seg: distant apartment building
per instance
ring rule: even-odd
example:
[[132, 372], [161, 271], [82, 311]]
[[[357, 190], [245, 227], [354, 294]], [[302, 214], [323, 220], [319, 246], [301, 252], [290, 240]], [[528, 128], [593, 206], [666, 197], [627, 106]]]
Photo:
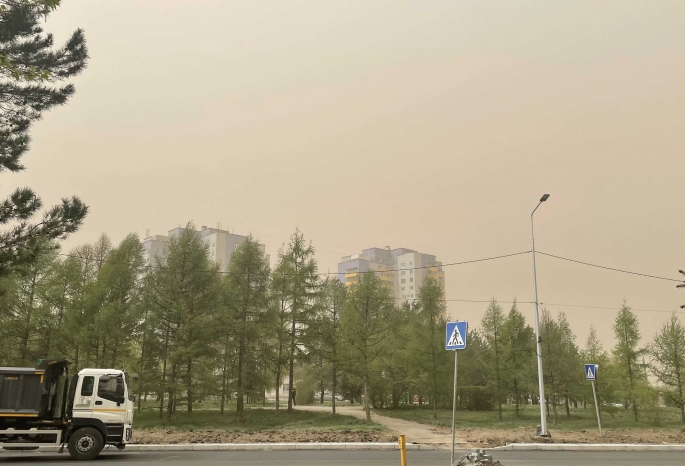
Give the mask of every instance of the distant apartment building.
[[399, 303], [412, 301], [417, 298], [420, 289], [427, 277], [432, 276], [440, 283], [444, 296], [445, 290], [445, 279], [441, 261], [437, 261], [436, 256], [422, 253], [406, 248], [391, 249], [387, 246], [383, 248], [372, 248], [364, 250], [359, 254], [342, 257], [338, 267], [338, 277], [347, 287], [359, 279], [360, 274], [370, 271], [374, 271], [385, 286], [391, 290], [394, 297]]
[[[208, 247], [210, 260], [219, 265], [220, 272], [226, 272], [230, 263], [231, 257], [236, 248], [246, 240], [247, 236], [234, 234], [228, 231], [216, 228], [210, 228], [203, 226], [198, 230], [193, 230], [202, 240]], [[149, 236], [143, 240], [143, 246], [147, 265], [155, 265], [158, 258], [162, 258], [166, 251], [170, 238], [175, 238], [180, 236], [188, 228], [179, 227], [169, 231], [167, 236], [159, 235]], [[265, 252], [265, 245], [260, 245], [262, 252]], [[265, 256], [268, 263], [270, 259], [269, 255]]]

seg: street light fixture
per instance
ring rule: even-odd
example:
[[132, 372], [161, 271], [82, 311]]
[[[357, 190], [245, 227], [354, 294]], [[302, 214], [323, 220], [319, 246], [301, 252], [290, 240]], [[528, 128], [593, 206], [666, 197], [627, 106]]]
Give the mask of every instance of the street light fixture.
[[538, 373], [539, 391], [540, 397], [539, 401], [540, 405], [541, 427], [539, 434], [546, 437], [549, 436], [547, 425], [546, 407], [545, 402], [543, 374], [542, 359], [541, 353], [542, 353], [540, 333], [539, 328], [539, 305], [537, 289], [535, 254], [534, 233], [533, 215], [540, 205], [549, 198], [550, 194], [544, 194], [541, 198], [538, 204], [531, 214], [532, 263], [533, 269], [534, 290], [535, 310], [535, 327], [536, 349]]

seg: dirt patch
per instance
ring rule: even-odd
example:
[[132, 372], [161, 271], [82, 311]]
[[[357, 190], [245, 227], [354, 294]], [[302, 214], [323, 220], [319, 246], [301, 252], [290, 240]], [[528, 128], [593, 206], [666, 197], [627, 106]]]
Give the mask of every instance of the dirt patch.
[[[685, 429], [679, 430], [650, 430], [626, 429], [604, 430], [602, 438], [597, 431], [586, 430], [566, 432], [551, 430], [551, 440], [539, 437], [534, 428], [516, 428], [514, 429], [457, 429], [456, 433], [474, 448], [480, 447], [484, 448], [502, 446], [511, 443], [626, 443], [653, 444], [664, 444], [685, 443]], [[449, 432], [449, 429], [435, 428], [436, 433]]]
[[255, 432], [251, 433], [245, 432], [230, 432], [219, 430], [201, 430], [186, 432], [181, 432], [159, 429], [151, 430], [134, 430], [133, 443], [142, 444], [169, 444], [192, 443], [298, 443], [321, 442], [396, 442], [398, 437], [388, 433], [378, 432], [365, 432], [341, 430], [337, 431], [305, 430], [279, 430]]

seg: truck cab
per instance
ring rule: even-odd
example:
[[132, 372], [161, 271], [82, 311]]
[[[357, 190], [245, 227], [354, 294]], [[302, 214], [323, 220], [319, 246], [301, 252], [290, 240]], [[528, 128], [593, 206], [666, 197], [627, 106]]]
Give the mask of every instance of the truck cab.
[[134, 403], [129, 377], [125, 371], [114, 369], [84, 369], [75, 374], [68, 384], [68, 360], [57, 360], [41, 361], [37, 368], [18, 368], [12, 367], [0, 368], [0, 449], [33, 449], [49, 445], [68, 445], [70, 455], [77, 459], [94, 459], [107, 444], [122, 449], [131, 441]]
[[105, 437], [103, 443], [113, 445], [122, 446], [130, 442], [132, 435], [132, 427], [134, 404], [135, 398], [131, 395], [129, 377], [124, 371], [112, 369], [82, 369], [75, 377], [70, 384], [69, 402], [71, 417], [72, 431], [78, 430], [79, 426], [97, 426]]

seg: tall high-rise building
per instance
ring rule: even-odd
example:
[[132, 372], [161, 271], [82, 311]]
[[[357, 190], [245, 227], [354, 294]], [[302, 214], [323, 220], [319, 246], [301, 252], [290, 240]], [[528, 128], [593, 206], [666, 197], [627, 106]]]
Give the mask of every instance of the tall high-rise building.
[[445, 289], [445, 278], [442, 263], [436, 260], [436, 256], [422, 253], [406, 248], [391, 249], [388, 245], [384, 248], [375, 248], [365, 249], [359, 254], [342, 257], [338, 267], [338, 278], [348, 286], [359, 279], [360, 274], [373, 270], [379, 277], [383, 284], [391, 290], [394, 297], [399, 303], [412, 301], [417, 298], [420, 289], [427, 277], [434, 277], [442, 287], [444, 297]]
[[[234, 234], [228, 231], [216, 228], [209, 228], [203, 225], [199, 231], [195, 230], [191, 230], [199, 236], [208, 247], [210, 259], [219, 266], [221, 272], [226, 272], [230, 263], [231, 257], [236, 248], [246, 240], [247, 236]], [[157, 258], [161, 258], [165, 254], [170, 238], [174, 238], [179, 236], [188, 229], [183, 227], [179, 227], [169, 231], [168, 236], [158, 235], [149, 236], [143, 240], [142, 244], [145, 251], [146, 264], [150, 265], [156, 265]], [[262, 252], [265, 252], [265, 245], [260, 245]], [[269, 255], [265, 256], [268, 263], [270, 259]]]

